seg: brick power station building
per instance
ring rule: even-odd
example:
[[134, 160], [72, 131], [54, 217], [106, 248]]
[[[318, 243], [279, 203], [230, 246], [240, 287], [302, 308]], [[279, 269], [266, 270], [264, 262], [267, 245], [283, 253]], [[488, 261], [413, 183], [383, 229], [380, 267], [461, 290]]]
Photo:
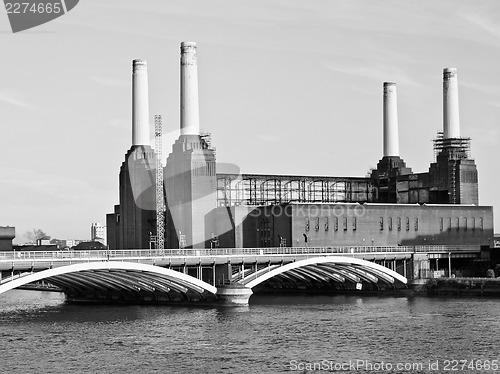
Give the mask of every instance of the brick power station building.
[[[384, 132], [384, 153], [375, 170], [368, 177], [338, 177], [217, 173], [215, 152], [206, 136], [200, 134], [199, 123], [196, 45], [190, 41], [181, 44], [181, 114], [180, 135], [167, 159], [163, 172], [166, 209], [165, 232], [166, 248], [255, 247], [290, 246], [383, 245], [442, 245], [465, 244], [493, 247], [493, 209], [488, 206], [479, 206], [477, 169], [469, 151], [470, 139], [460, 135], [457, 69], [444, 69], [443, 90], [443, 129], [434, 141], [435, 160], [427, 172], [414, 173], [399, 155], [396, 83], [384, 82], [383, 126]], [[133, 103], [132, 144], [120, 169], [119, 205], [107, 217], [107, 235], [110, 249], [133, 249], [150, 248], [152, 235], [156, 235], [155, 154], [149, 143], [149, 119], [146, 62], [141, 60], [133, 60]]]

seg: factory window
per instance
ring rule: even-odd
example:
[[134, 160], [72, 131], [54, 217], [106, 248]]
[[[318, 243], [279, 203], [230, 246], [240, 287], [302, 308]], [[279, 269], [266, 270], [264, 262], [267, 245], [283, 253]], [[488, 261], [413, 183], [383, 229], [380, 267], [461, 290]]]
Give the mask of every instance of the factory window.
[[401, 231], [401, 217], [398, 217], [397, 222], [397, 230], [400, 231]]
[[419, 230], [419, 224], [418, 217], [416, 217], [414, 223], [414, 230], [417, 231]]
[[410, 218], [408, 217], [406, 217], [406, 231], [409, 231], [410, 229]]
[[391, 232], [392, 230], [392, 217], [389, 217], [388, 220], [388, 227]]
[[329, 221], [328, 217], [325, 217], [325, 231], [328, 231], [329, 229]]
[[379, 226], [380, 224], [380, 230], [383, 231], [384, 229], [384, 217], [380, 217]]
[[343, 217], [343, 227], [344, 231], [347, 231], [348, 227], [346, 226], [348, 226], [347, 221], [347, 217]]
[[338, 217], [335, 217], [334, 220], [334, 230], [337, 231], [338, 231]]
[[444, 220], [441, 216], [440, 218], [440, 231], [443, 231], [444, 227]]
[[482, 232], [483, 228], [483, 219], [481, 216], [479, 219], [479, 228]]
[[475, 217], [472, 218], [472, 223], [471, 227], [472, 225], [472, 230], [475, 231], [476, 221]]
[[357, 228], [357, 221], [356, 217], [353, 217], [352, 220], [352, 228], [354, 232]]
[[306, 222], [305, 227], [305, 231], [309, 231], [310, 227], [309, 217], [307, 217], [305, 218]]
[[458, 216], [456, 219], [456, 230], [459, 231], [460, 227], [460, 219]]
[[317, 216], [316, 221], [315, 230], [318, 231], [319, 231], [320, 225], [320, 218], [318, 217]]

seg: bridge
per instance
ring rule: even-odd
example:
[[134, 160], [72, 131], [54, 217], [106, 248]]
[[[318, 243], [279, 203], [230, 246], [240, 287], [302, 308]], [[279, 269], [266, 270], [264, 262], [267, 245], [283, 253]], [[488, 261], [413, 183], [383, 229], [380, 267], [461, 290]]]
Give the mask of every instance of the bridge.
[[231, 304], [247, 304], [254, 289], [264, 286], [281, 289], [297, 289], [380, 290], [404, 288], [409, 279], [418, 279], [420, 270], [427, 268], [432, 259], [446, 258], [450, 262], [452, 258], [477, 257], [480, 252], [480, 246], [362, 246], [346, 246], [342, 247], [305, 247], [192, 249], [89, 251], [21, 252], [0, 252], [0, 293], [38, 281], [46, 281], [62, 290], [69, 301], [94, 302], [148, 303], [189, 302], [221, 302]]

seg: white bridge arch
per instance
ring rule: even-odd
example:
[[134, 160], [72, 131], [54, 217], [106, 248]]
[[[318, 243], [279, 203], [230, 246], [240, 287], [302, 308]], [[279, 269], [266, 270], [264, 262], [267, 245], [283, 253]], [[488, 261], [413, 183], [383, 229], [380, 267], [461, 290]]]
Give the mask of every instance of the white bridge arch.
[[332, 281], [342, 283], [349, 281], [357, 283], [363, 282], [376, 283], [380, 281], [387, 284], [394, 284], [396, 280], [407, 285], [407, 278], [396, 272], [388, 268], [373, 262], [352, 257], [334, 256], [328, 256], [326, 257], [315, 257], [297, 261], [281, 266], [277, 265], [262, 269], [247, 276], [243, 279], [240, 279], [237, 283], [251, 289], [263, 282], [274, 277], [304, 281], [320, 281], [327, 282]]
[[97, 298], [130, 301], [165, 301], [172, 300], [172, 295], [178, 295], [175, 301], [188, 300], [193, 298], [202, 299], [217, 293], [217, 288], [203, 281], [189, 275], [177, 271], [148, 264], [126, 262], [102, 261], [75, 264], [53, 268], [33, 273], [27, 273], [9, 278], [3, 279], [0, 285], [0, 294], [23, 285], [41, 280], [45, 280], [60, 288], [68, 295], [80, 296], [84, 300], [86, 295], [99, 295]]

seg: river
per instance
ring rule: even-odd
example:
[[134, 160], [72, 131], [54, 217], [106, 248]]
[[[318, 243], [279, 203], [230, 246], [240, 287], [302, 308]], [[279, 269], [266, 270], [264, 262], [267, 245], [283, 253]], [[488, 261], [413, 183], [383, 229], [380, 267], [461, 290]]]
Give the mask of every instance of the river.
[[75, 305], [64, 303], [64, 294], [47, 292], [12, 290], [0, 296], [0, 368], [3, 373], [93, 373], [269, 373], [288, 372], [309, 373], [324, 372], [395, 373], [500, 372], [500, 299], [472, 298], [361, 296], [252, 296], [248, 307]]

